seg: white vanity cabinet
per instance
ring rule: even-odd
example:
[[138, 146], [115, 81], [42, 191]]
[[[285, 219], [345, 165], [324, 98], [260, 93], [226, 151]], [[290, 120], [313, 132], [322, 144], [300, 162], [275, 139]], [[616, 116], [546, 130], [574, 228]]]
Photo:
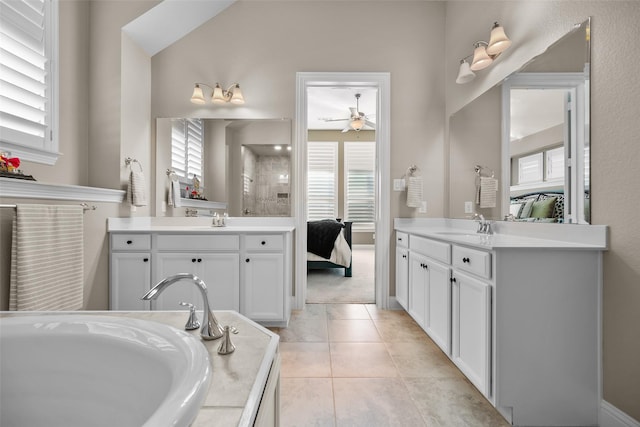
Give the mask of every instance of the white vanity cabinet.
[[396, 232], [396, 301], [406, 310], [408, 310], [409, 278], [409, 261], [408, 236], [406, 233]]
[[283, 319], [286, 303], [284, 284], [285, 280], [285, 267], [283, 251], [285, 244], [283, 236], [279, 235], [245, 235], [244, 239], [243, 268], [243, 294], [242, 313], [253, 320], [266, 322]]
[[[599, 367], [601, 283], [602, 250], [606, 250], [606, 234], [599, 227], [584, 229], [571, 226], [564, 240], [544, 240], [533, 236], [505, 235], [480, 236], [473, 231], [455, 230], [440, 225], [430, 229], [413, 229], [415, 220], [406, 220], [410, 224], [395, 231], [408, 234], [410, 267], [407, 311], [461, 371], [510, 423], [517, 426], [547, 426], [598, 425], [599, 397]], [[397, 242], [396, 251], [402, 249]]]
[[121, 234], [112, 238], [111, 247], [110, 277], [122, 286], [111, 288], [110, 299], [110, 307], [117, 307], [121, 310], [148, 310], [150, 306], [149, 301], [142, 301], [141, 297], [149, 290], [149, 284], [151, 280], [151, 244], [149, 235], [131, 234]]
[[164, 278], [180, 273], [192, 273], [206, 282], [209, 302], [211, 309], [237, 311], [254, 320], [270, 326], [286, 326], [290, 316], [291, 280], [291, 231], [260, 233], [253, 230], [232, 232], [225, 229], [206, 232], [150, 231], [146, 233], [123, 233], [111, 232], [110, 276], [111, 310], [186, 310], [179, 302], [189, 302], [202, 309], [200, 291], [189, 281], [178, 282], [167, 288], [151, 303], [139, 300], [149, 289]]

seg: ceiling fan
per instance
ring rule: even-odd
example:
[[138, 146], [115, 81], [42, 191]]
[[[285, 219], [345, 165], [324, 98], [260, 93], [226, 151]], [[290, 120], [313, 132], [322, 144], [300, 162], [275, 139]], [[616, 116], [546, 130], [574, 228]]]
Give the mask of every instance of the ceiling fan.
[[349, 123], [342, 131], [343, 133], [351, 130], [360, 131], [365, 125], [375, 130], [375, 123], [369, 120], [368, 116], [364, 113], [359, 110], [359, 100], [361, 96], [360, 92], [355, 94], [356, 102], [356, 107], [349, 107], [350, 113], [350, 117], [343, 119], [334, 119], [324, 118], [323, 120], [327, 122], [332, 121], [349, 121]]

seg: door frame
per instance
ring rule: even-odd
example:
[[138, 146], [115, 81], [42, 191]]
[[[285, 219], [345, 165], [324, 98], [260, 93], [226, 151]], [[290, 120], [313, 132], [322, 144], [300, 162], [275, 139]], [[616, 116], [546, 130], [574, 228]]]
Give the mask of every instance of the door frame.
[[376, 306], [385, 309], [389, 307], [389, 266], [391, 229], [390, 202], [390, 72], [297, 72], [296, 77], [295, 154], [294, 176], [295, 188], [294, 214], [296, 221], [295, 294], [293, 308], [304, 309], [307, 293], [307, 228], [306, 224], [307, 210], [307, 88], [316, 86], [327, 87], [377, 87], [376, 128], [376, 199], [375, 240], [375, 292]]

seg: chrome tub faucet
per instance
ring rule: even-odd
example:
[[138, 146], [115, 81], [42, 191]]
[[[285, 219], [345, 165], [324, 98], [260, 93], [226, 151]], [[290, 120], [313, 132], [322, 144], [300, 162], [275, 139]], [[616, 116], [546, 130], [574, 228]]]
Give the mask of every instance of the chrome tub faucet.
[[214, 340], [222, 337], [224, 332], [211, 310], [209, 304], [206, 285], [199, 277], [189, 273], [180, 273], [173, 276], [167, 277], [157, 284], [141, 298], [144, 300], [155, 300], [160, 294], [165, 289], [172, 284], [182, 280], [188, 280], [198, 287], [202, 296], [203, 302], [203, 319], [200, 334], [203, 340]]

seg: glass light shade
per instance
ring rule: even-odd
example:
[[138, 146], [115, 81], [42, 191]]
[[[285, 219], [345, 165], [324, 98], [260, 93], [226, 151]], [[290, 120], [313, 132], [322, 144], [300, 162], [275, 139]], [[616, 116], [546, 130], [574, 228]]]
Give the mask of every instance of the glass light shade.
[[476, 71], [481, 70], [489, 66], [494, 60], [487, 54], [485, 45], [480, 44], [476, 44], [476, 47], [474, 51], [473, 59], [472, 63], [470, 67], [471, 70]]
[[506, 36], [503, 26], [495, 25], [491, 32], [489, 44], [485, 51], [490, 55], [496, 55], [502, 52], [508, 48], [511, 44], [510, 39]]
[[205, 104], [205, 101], [202, 89], [200, 87], [198, 84], [196, 84], [191, 98], [191, 102], [197, 104]]
[[212, 102], [219, 104], [224, 103], [228, 102], [225, 98], [223, 91], [219, 84], [216, 84], [212, 96]]
[[358, 119], [354, 119], [350, 124], [351, 128], [357, 131], [361, 130], [363, 128], [364, 124], [364, 120], [360, 119], [362, 118], [356, 118]]
[[463, 60], [461, 63], [458, 75], [456, 81], [457, 84], [464, 84], [469, 82], [473, 80], [476, 75], [471, 70], [468, 62]]
[[242, 92], [238, 84], [237, 84], [233, 87], [232, 91], [232, 95], [230, 101], [231, 103], [238, 104], [244, 104], [244, 101], [245, 102], [243, 97]]

